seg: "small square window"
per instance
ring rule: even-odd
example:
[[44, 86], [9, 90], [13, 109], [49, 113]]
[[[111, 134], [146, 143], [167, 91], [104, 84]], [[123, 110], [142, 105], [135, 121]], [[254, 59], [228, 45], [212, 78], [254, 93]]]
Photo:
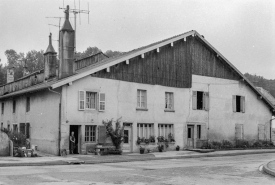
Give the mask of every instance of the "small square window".
[[26, 100], [26, 112], [29, 112], [30, 110], [30, 97], [27, 97]]
[[16, 111], [16, 100], [13, 100], [13, 113], [17, 112]]
[[137, 108], [146, 109], [147, 107], [147, 97], [146, 90], [137, 90]]
[[174, 110], [174, 97], [172, 92], [165, 92], [165, 109], [170, 110]]
[[97, 103], [96, 105], [97, 99], [97, 93], [95, 92], [88, 92], [87, 90], [86, 95], [86, 109], [96, 109], [96, 107]]
[[85, 142], [95, 142], [96, 140], [96, 125], [86, 125], [85, 128]]

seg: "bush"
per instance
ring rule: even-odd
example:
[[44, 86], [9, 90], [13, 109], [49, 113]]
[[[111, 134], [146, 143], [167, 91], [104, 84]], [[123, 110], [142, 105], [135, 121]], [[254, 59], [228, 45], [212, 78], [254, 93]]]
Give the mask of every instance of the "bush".
[[204, 141], [201, 148], [204, 149], [212, 149], [213, 147], [211, 141], [210, 143], [208, 139], [207, 141]]
[[249, 148], [250, 146], [249, 142], [246, 140], [236, 140], [236, 148]]
[[124, 126], [121, 127], [120, 122], [120, 118], [116, 120], [115, 125], [116, 123], [116, 128], [114, 129], [112, 124], [113, 120], [113, 119], [105, 121], [104, 120], [102, 121], [104, 125], [106, 128], [107, 137], [108, 136], [110, 136], [114, 145], [117, 148], [115, 149], [120, 149], [121, 143], [123, 142], [124, 138]]
[[221, 148], [225, 149], [232, 148], [233, 148], [233, 144], [229, 141], [227, 140], [223, 140], [222, 143]]
[[212, 141], [211, 145], [212, 147], [212, 149], [221, 149], [222, 143], [217, 141]]

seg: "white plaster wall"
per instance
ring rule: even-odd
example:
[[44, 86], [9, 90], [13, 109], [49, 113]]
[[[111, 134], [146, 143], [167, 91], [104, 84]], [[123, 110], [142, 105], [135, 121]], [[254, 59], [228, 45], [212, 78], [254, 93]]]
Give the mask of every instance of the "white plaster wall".
[[[268, 140], [270, 135], [269, 129], [270, 125], [271, 113], [268, 107], [262, 100], [258, 99], [256, 94], [246, 85], [240, 81], [231, 80], [216, 78], [193, 75], [192, 78], [192, 90], [197, 91], [202, 91], [209, 92], [210, 100], [210, 111], [200, 110], [192, 110], [192, 107], [190, 107], [191, 112], [187, 119], [187, 122], [199, 122], [206, 123], [208, 128], [208, 138], [212, 140], [224, 140], [222, 139], [235, 140], [235, 124], [244, 124], [244, 138], [248, 140], [258, 139], [258, 124], [265, 124], [266, 128], [266, 136]], [[233, 112], [232, 103], [232, 95], [238, 95], [245, 96], [245, 113]]]
[[[157, 129], [158, 123], [173, 123], [176, 142], [175, 146], [178, 145], [182, 148], [186, 145], [187, 136], [186, 129], [188, 123], [202, 123], [207, 125], [208, 138], [212, 140], [235, 140], [235, 123], [244, 124], [244, 137], [249, 140], [258, 139], [258, 124], [266, 124], [266, 138], [270, 136], [268, 130], [271, 117], [271, 113], [266, 105], [262, 100], [258, 99], [256, 95], [249, 87], [238, 81], [201, 76], [193, 75], [193, 83], [191, 89], [178, 88], [155, 85], [142, 84], [115, 80], [99, 78], [89, 76], [74, 82], [72, 86], [63, 86], [63, 98], [62, 133], [62, 144], [64, 148], [68, 148], [69, 129], [69, 125], [82, 125], [82, 139], [81, 137], [82, 150], [85, 151], [84, 132], [84, 125], [102, 125], [102, 120], [122, 118], [122, 122], [128, 122], [133, 123], [133, 147], [134, 151], [138, 151], [138, 146], [135, 144], [137, 136], [137, 123], [154, 123], [155, 136], [157, 136]], [[78, 111], [78, 90], [94, 91], [106, 93], [106, 111], [100, 112], [96, 110], [92, 111]], [[209, 92], [210, 96], [210, 111], [200, 110], [192, 110], [192, 90]], [[137, 88], [147, 90], [147, 105], [148, 111], [136, 111]], [[238, 95], [245, 96], [246, 108], [245, 113], [234, 113], [232, 107], [232, 95]], [[174, 92], [175, 112], [164, 112], [165, 96], [165, 92]]]
[[[58, 132], [59, 96], [47, 90], [43, 91], [40, 91], [36, 93], [15, 97], [16, 101], [16, 112], [12, 114], [12, 98], [4, 100], [0, 100], [5, 102], [5, 106], [4, 115], [0, 115], [0, 119], [6, 129], [9, 122], [11, 130], [14, 124], [18, 124], [18, 130], [20, 130], [20, 126], [19, 123], [30, 123], [30, 137], [31, 145], [37, 145], [39, 150], [49, 153], [57, 155], [58, 153]], [[30, 98], [30, 111], [26, 113], [26, 98], [28, 95]]]
[[[174, 133], [176, 142], [175, 146], [178, 145], [182, 148], [184, 146], [183, 139], [185, 122], [187, 114], [186, 110], [189, 106], [188, 104], [190, 89], [177, 88], [154, 85], [143, 84], [107, 79], [93, 77], [89, 76], [77, 81], [73, 82], [73, 85], [63, 88], [63, 101], [67, 103], [64, 109], [65, 115], [63, 115], [62, 124], [62, 143], [64, 148], [68, 148], [69, 125], [82, 125], [82, 149], [85, 149], [84, 134], [84, 125], [102, 125], [102, 120], [111, 119], [116, 119], [122, 117], [122, 122], [126, 122], [133, 123], [133, 147], [134, 151], [138, 150], [139, 146], [136, 146], [137, 132], [137, 123], [154, 123], [154, 127], [155, 137], [158, 133], [158, 123], [169, 123], [174, 124]], [[102, 112], [96, 111], [78, 111], [78, 91], [80, 90], [95, 91], [105, 93], [106, 95], [106, 111]], [[144, 111], [136, 110], [137, 100], [137, 89], [142, 89], [147, 90], [147, 105], [148, 111]], [[165, 104], [165, 92], [173, 92], [174, 94], [175, 105], [174, 106], [175, 112], [164, 112]]]

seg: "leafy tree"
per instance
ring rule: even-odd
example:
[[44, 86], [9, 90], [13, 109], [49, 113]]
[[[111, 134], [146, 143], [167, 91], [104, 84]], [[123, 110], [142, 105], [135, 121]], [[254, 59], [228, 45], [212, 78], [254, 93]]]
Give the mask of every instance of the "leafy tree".
[[106, 55], [110, 58], [111, 58], [122, 55], [123, 53], [124, 55], [124, 52], [116, 51], [108, 50], [105, 52], [105, 56]]

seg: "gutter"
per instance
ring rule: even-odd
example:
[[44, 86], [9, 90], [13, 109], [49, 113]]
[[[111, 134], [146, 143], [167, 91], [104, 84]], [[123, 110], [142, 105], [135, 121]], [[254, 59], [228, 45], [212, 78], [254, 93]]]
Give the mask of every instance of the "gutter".
[[53, 93], [58, 94], [60, 98], [59, 107], [59, 113], [58, 118], [59, 116], [58, 127], [58, 156], [61, 156], [61, 109], [62, 95], [61, 93], [51, 90], [49, 86], [48, 90]]

